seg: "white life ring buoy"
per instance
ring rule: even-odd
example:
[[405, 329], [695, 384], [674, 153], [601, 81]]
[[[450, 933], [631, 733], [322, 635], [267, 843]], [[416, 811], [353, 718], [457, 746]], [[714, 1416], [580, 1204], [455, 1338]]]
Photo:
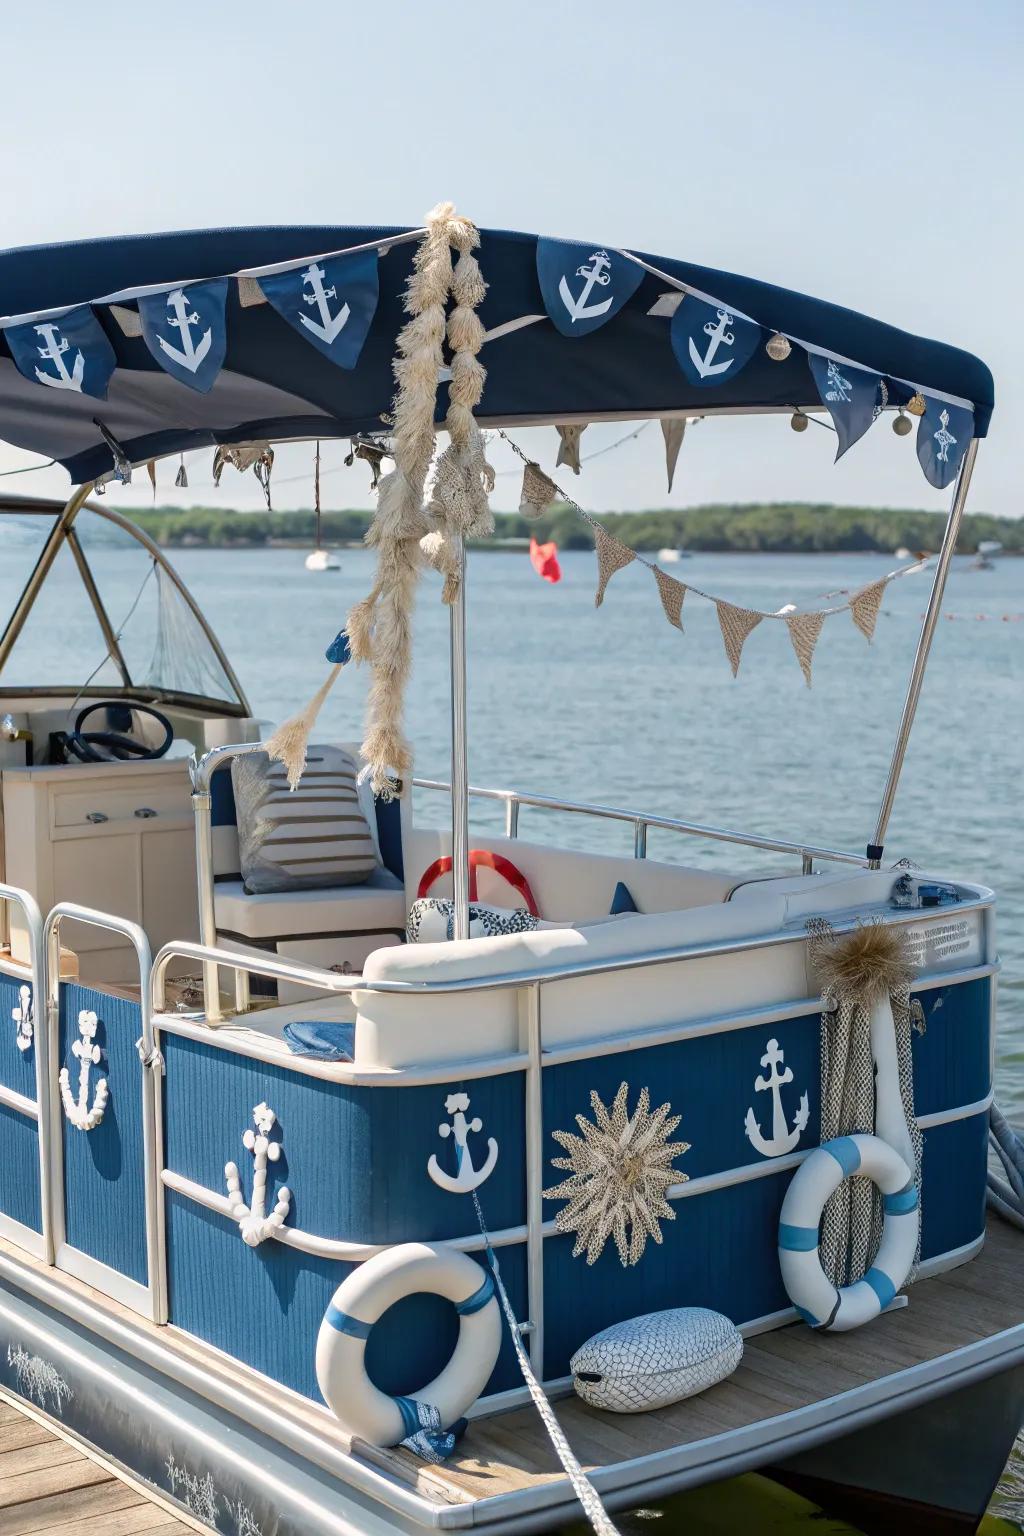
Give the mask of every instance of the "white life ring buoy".
[[[316, 1349], [316, 1373], [322, 1395], [345, 1430], [377, 1446], [394, 1446], [420, 1428], [417, 1403], [435, 1406], [445, 1430], [460, 1419], [481, 1393], [497, 1361], [501, 1340], [501, 1321], [492, 1275], [464, 1253], [441, 1244], [409, 1243], [392, 1247], [362, 1263], [338, 1288], [320, 1326]], [[373, 1326], [388, 1308], [403, 1298], [424, 1291], [453, 1301], [460, 1318], [460, 1330], [454, 1353], [438, 1377], [408, 1398], [390, 1396], [371, 1383], [365, 1367], [365, 1348]]]
[[[844, 1332], [870, 1321], [888, 1306], [905, 1282], [915, 1259], [920, 1219], [919, 1200], [912, 1173], [906, 1162], [888, 1143], [873, 1135], [858, 1134], [836, 1138], [815, 1149], [797, 1170], [784, 1197], [779, 1224], [779, 1258], [785, 1289], [798, 1312], [811, 1327]], [[844, 1180], [858, 1173], [870, 1177], [883, 1193], [884, 1224], [881, 1242], [872, 1266], [860, 1281], [838, 1290], [825, 1275], [819, 1256], [819, 1223], [826, 1201]]]

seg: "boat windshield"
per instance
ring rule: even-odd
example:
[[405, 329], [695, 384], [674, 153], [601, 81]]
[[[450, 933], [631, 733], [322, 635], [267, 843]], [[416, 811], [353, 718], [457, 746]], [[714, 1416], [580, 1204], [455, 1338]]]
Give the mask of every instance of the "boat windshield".
[[[64, 693], [99, 688], [109, 694], [144, 692], [186, 704], [214, 705], [229, 713], [248, 713], [245, 699], [217, 642], [184, 586], [158, 549], [121, 515], [98, 507], [84, 506], [52, 552], [63, 510], [57, 503], [0, 504], [0, 692]], [[40, 581], [48, 550], [54, 558]]]

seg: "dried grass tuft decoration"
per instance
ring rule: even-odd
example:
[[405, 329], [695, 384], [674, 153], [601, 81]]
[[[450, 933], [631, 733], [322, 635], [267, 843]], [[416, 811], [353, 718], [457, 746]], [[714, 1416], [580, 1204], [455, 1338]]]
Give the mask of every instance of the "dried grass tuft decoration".
[[917, 969], [912, 958], [912, 948], [904, 929], [877, 919], [859, 925], [852, 931], [838, 936], [826, 922], [815, 924], [811, 936], [811, 962], [825, 992], [832, 992], [839, 998], [869, 1004], [883, 996], [889, 996], [912, 981]]

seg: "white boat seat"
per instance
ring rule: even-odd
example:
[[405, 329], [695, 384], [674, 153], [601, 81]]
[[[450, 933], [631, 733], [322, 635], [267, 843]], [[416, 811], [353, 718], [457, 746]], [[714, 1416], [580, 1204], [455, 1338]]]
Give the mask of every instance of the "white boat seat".
[[258, 941], [264, 945], [304, 937], [331, 938], [363, 933], [405, 933], [406, 903], [403, 882], [388, 870], [378, 866], [367, 882], [359, 885], [261, 894], [246, 894], [241, 880], [218, 881], [213, 892], [218, 937]]

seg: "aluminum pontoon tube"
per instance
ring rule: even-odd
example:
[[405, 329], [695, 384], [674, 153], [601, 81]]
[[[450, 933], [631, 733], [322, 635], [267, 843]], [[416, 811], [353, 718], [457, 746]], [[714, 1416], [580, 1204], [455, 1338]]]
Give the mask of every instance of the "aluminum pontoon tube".
[[468, 761], [466, 694], [467, 686], [465, 585], [466, 579], [466, 557], [464, 539], [458, 538], [457, 594], [450, 608], [451, 740], [452, 869], [453, 885], [453, 936], [456, 940], [469, 938], [469, 886]]
[[978, 448], [978, 439], [973, 437], [966, 450], [956, 483], [951, 507], [938, 557], [929, 601], [916, 653], [872, 843], [868, 848], [869, 868], [880, 868], [883, 847], [913, 723], [952, 559], [956, 545]]
[[29, 615], [41, 588], [57, 556], [72, 522], [94, 488], [94, 482], [86, 482], [74, 491], [57, 518], [0, 640], [0, 671], [4, 667]]

